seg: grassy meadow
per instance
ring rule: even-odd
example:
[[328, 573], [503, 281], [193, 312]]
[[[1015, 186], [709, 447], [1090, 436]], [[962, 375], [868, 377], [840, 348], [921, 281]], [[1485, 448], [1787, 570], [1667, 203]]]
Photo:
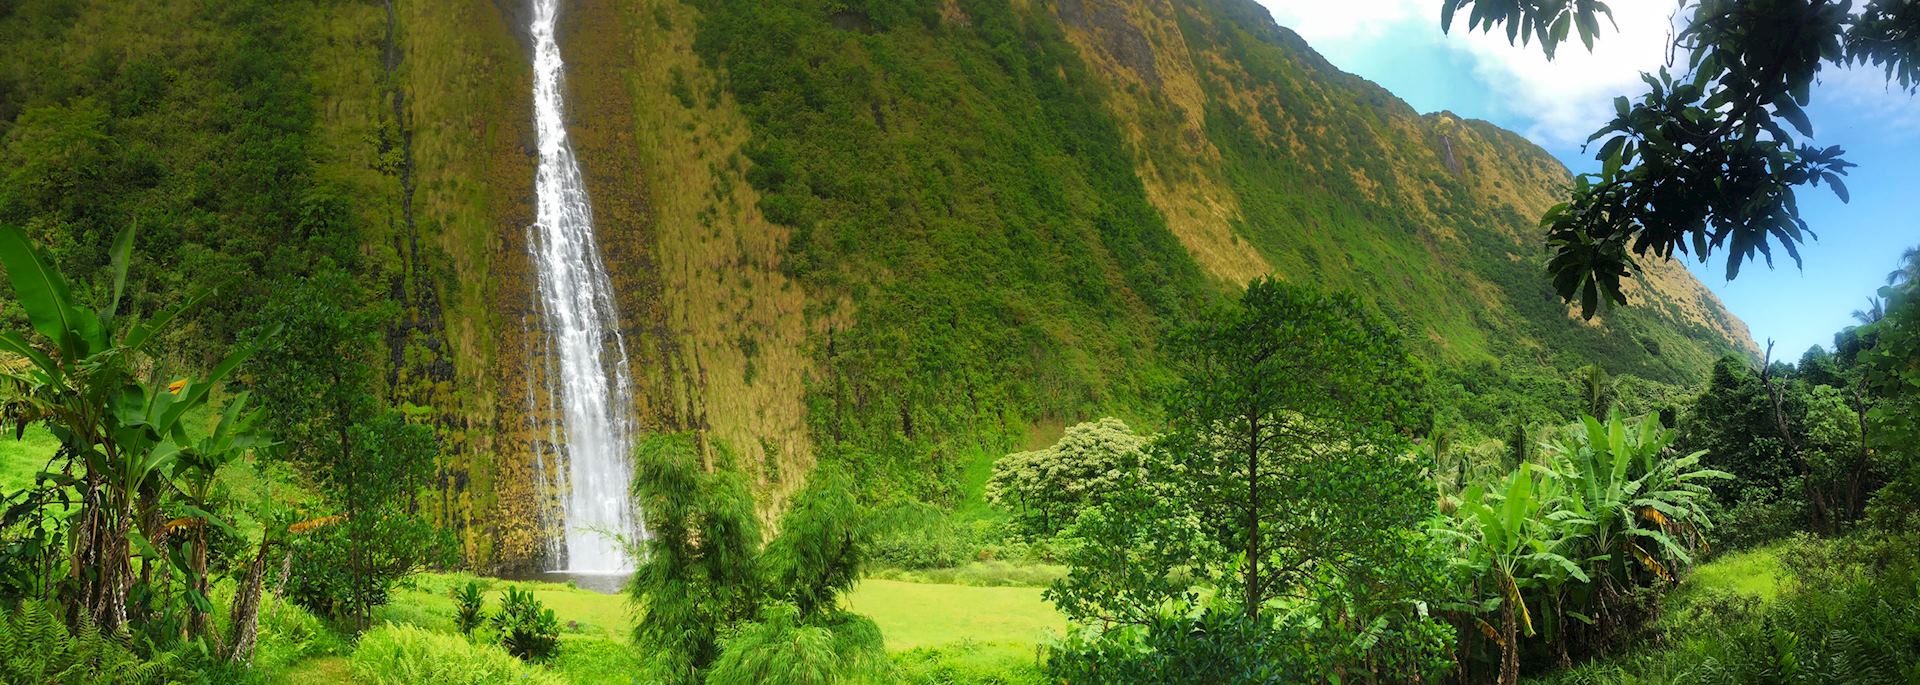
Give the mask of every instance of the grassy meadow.
[[[870, 616], [880, 627], [901, 682], [953, 683], [1018, 681], [970, 679], [968, 674], [1005, 679], [1032, 667], [1047, 641], [1065, 632], [1066, 619], [1043, 598], [1038, 587], [987, 587], [867, 579], [843, 600], [847, 608]], [[526, 590], [554, 612], [562, 627], [561, 654], [544, 669], [573, 684], [626, 682], [640, 672], [642, 658], [630, 643], [631, 609], [625, 596], [603, 594], [560, 583], [497, 580], [460, 573], [425, 573], [406, 580], [387, 605], [375, 612], [375, 624], [395, 624], [456, 637], [454, 589], [473, 580], [487, 587], [487, 605], [496, 606], [508, 586]], [[265, 638], [259, 660], [274, 667], [260, 670], [266, 682], [305, 685], [370, 682], [352, 669], [354, 644], [335, 632], [312, 634], [297, 642], [278, 631], [287, 625], [270, 618], [277, 612], [299, 612], [292, 604], [272, 603], [263, 611], [270, 638]], [[296, 653], [291, 660], [274, 650]], [[309, 644], [323, 645], [307, 655]]]

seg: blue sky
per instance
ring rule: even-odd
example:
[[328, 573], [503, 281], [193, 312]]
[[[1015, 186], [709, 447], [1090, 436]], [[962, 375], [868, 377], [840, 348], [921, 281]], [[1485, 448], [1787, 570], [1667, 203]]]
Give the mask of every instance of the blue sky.
[[[1645, 87], [1637, 75], [1666, 64], [1673, 0], [1612, 0], [1620, 29], [1607, 29], [1591, 54], [1574, 40], [1551, 63], [1534, 47], [1509, 46], [1503, 35], [1442, 34], [1438, 20], [1439, 0], [1260, 0], [1282, 25], [1294, 29], [1335, 65], [1383, 85], [1422, 112], [1449, 110], [1462, 116], [1485, 119], [1525, 135], [1578, 172], [1598, 169], [1579, 144], [1609, 118], [1614, 95], [1638, 96]], [[1689, 258], [1689, 268], [1749, 325], [1756, 342], [1777, 341], [1776, 358], [1797, 359], [1809, 346], [1831, 343], [1833, 333], [1852, 323], [1851, 311], [1864, 307], [1904, 249], [1920, 243], [1920, 135], [1920, 99], [1888, 88], [1880, 73], [1869, 70], [1824, 71], [1811, 108], [1817, 144], [1844, 146], [1848, 159], [1860, 165], [1847, 180], [1852, 202], [1842, 203], [1824, 187], [1799, 192], [1802, 215], [1820, 239], [1802, 247], [1805, 268], [1797, 269], [1782, 252], [1773, 269], [1751, 264], [1731, 283], [1724, 277], [1725, 259], [1718, 253], [1705, 265]]]

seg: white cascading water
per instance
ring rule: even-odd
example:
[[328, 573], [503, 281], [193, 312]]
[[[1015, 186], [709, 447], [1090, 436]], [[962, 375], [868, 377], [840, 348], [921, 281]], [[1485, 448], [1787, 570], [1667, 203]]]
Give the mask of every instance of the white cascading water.
[[529, 227], [528, 244], [538, 277], [538, 303], [546, 329], [546, 405], [559, 414], [551, 424], [556, 452], [563, 457], [555, 470], [560, 482], [554, 483], [564, 514], [564, 565], [560, 570], [575, 573], [624, 573], [633, 567], [614, 535], [634, 538], [642, 533], [627, 494], [633, 471], [629, 460], [632, 401], [626, 354], [610, 282], [596, 245], [591, 207], [565, 126], [562, 98], [563, 61], [554, 35], [558, 0], [533, 0], [533, 103], [540, 152], [536, 181], [537, 223]]

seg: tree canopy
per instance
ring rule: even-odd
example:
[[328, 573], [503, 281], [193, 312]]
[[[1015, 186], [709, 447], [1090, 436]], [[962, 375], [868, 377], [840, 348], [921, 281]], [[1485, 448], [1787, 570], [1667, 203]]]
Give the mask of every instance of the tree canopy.
[[[1585, 316], [1592, 318], [1604, 300], [1625, 304], [1620, 282], [1636, 271], [1635, 256], [1668, 259], [1679, 253], [1706, 259], [1715, 251], [1727, 251], [1727, 278], [1736, 277], [1744, 263], [1760, 257], [1771, 267], [1776, 248], [1800, 264], [1799, 244], [1816, 235], [1800, 214], [1796, 188], [1827, 186], [1843, 201], [1851, 199], [1842, 178], [1852, 166], [1841, 147], [1813, 145], [1814, 129], [1805, 109], [1811, 102], [1811, 86], [1824, 67], [1873, 66], [1904, 90], [1920, 90], [1920, 4], [1909, 0], [1868, 0], [1856, 12], [1852, 0], [1682, 0], [1678, 12], [1690, 13], [1673, 46], [1686, 59], [1679, 77], [1663, 66], [1657, 74], [1642, 74], [1649, 90], [1636, 100], [1623, 95], [1614, 99], [1615, 117], [1589, 138], [1602, 172], [1576, 176], [1568, 200], [1548, 210], [1542, 219], [1554, 257], [1548, 266], [1557, 290], [1568, 302], [1579, 298]], [[1612, 8], [1598, 0], [1443, 0], [1441, 22], [1446, 31], [1465, 8], [1469, 30], [1491, 31], [1504, 27], [1510, 42], [1538, 42], [1549, 59], [1574, 30], [1590, 50]]]

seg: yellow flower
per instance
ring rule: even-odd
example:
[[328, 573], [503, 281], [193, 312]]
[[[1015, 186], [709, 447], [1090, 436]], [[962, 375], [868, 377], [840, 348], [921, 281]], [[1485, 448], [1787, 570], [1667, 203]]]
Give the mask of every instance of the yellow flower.
[[168, 392], [177, 394], [185, 387], [188, 381], [184, 378], [173, 381], [168, 385]]

